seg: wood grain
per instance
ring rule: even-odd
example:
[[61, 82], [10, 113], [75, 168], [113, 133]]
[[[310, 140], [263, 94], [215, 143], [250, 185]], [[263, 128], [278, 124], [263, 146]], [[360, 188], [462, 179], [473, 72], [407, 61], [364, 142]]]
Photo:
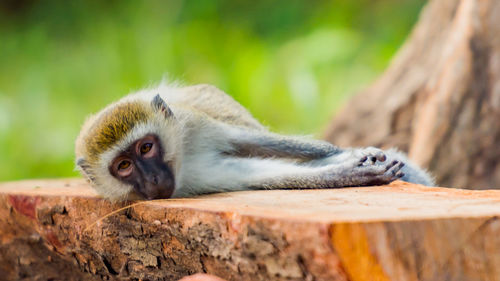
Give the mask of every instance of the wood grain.
[[222, 193], [193, 198], [141, 202], [118, 212], [112, 212], [132, 203], [113, 203], [100, 199], [84, 181], [76, 179], [13, 182], [0, 184], [0, 276], [7, 280], [31, 279], [98, 280], [177, 280], [186, 275], [204, 272], [230, 280], [500, 280], [500, 191], [493, 190], [477, 191], [427, 187], [398, 182], [387, 186], [320, 190], [289, 190]]

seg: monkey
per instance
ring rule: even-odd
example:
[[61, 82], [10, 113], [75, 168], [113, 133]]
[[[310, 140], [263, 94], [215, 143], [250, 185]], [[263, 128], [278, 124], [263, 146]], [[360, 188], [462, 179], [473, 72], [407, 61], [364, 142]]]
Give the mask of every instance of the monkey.
[[358, 148], [340, 148], [328, 142], [300, 136], [287, 136], [273, 133], [255, 119], [246, 109], [230, 96], [213, 86], [207, 85], [183, 86], [163, 82], [158, 85], [132, 93], [109, 105], [85, 121], [75, 143], [76, 167], [102, 197], [115, 201], [143, 199], [147, 200], [186, 197], [217, 192], [270, 189], [332, 188], [379, 185], [387, 184], [397, 179], [429, 186], [434, 185], [432, 177], [425, 171], [409, 161], [405, 155], [395, 150], [382, 150], [374, 147]]

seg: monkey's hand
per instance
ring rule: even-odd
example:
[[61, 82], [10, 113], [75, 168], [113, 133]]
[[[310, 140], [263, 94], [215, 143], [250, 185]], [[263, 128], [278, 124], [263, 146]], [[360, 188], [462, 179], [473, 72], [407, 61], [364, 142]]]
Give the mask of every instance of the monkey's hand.
[[353, 170], [354, 176], [360, 177], [362, 181], [362, 185], [378, 185], [387, 184], [397, 179], [401, 178], [405, 175], [401, 170], [405, 163], [395, 160], [389, 162], [385, 162], [385, 155], [381, 154], [380, 158], [371, 154], [370, 155], [364, 156], [359, 160], [357, 166]]
[[365, 148], [362, 148], [349, 150], [344, 153], [348, 154], [347, 157], [354, 158], [358, 158], [359, 160], [359, 166], [372, 164], [377, 164], [381, 162], [385, 162], [387, 158], [383, 150], [373, 147], [369, 147]]
[[[383, 167], [387, 168], [387, 171], [381, 175], [376, 176], [373, 182], [365, 181], [368, 183], [357, 183], [358, 185], [381, 184], [386, 184], [391, 182], [396, 179], [400, 179], [404, 181], [421, 184], [429, 186], [434, 186], [435, 184], [432, 178], [427, 172], [411, 162], [404, 153], [399, 152], [395, 149], [391, 149], [384, 151], [374, 147], [368, 147], [364, 148], [348, 148], [339, 153], [323, 158], [303, 163], [304, 166], [317, 167], [331, 166], [332, 171], [335, 164], [344, 167], [366, 167], [366, 173], [372, 173], [370, 169], [379, 171]], [[347, 171], [341, 175], [349, 176]], [[357, 171], [353, 173], [363, 173], [363, 171]], [[352, 168], [352, 170], [360, 170], [358, 169]]]
[[345, 157], [341, 164], [331, 164], [326, 166], [326, 167], [330, 166], [332, 173], [332, 181], [340, 181], [335, 184], [342, 186], [357, 186], [380, 185], [387, 184], [404, 176], [404, 173], [400, 170], [405, 164], [398, 160], [385, 161], [387, 158], [385, 154], [382, 150], [374, 148], [366, 148], [344, 152], [350, 154], [339, 157]]

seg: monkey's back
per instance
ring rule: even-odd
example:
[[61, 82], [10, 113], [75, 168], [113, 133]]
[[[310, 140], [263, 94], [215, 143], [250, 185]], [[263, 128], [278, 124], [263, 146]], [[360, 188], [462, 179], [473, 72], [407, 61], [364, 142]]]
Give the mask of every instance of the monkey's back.
[[193, 86], [178, 88], [172, 91], [167, 91], [162, 95], [168, 103], [177, 104], [190, 107], [202, 112], [215, 119], [223, 122], [235, 125], [242, 126], [258, 130], [266, 130], [245, 108], [228, 95], [214, 86], [201, 84]]

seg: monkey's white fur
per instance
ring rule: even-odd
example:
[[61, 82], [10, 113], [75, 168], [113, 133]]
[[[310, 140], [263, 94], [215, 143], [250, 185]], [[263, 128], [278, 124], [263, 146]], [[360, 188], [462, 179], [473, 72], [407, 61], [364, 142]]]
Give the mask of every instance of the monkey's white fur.
[[[108, 110], [120, 104], [141, 102], [149, 104], [158, 93], [168, 105], [174, 117], [169, 119], [158, 113], [145, 122], [136, 125], [110, 149], [101, 154], [96, 165], [80, 168], [100, 194], [112, 200], [121, 200], [128, 199], [133, 190], [132, 186], [124, 183], [110, 174], [109, 167], [115, 157], [132, 143], [150, 133], [158, 136], [165, 153], [163, 157], [164, 161], [174, 163], [175, 187], [173, 197], [182, 197], [211, 192], [242, 190], [253, 188], [283, 188], [289, 184], [291, 188], [337, 187], [371, 183], [367, 175], [376, 174], [387, 183], [402, 175], [398, 174], [399, 168], [378, 162], [371, 164], [364, 160], [360, 162], [360, 158], [375, 157], [381, 158], [381, 150], [374, 148], [348, 149], [340, 149], [324, 142], [296, 137], [284, 137], [269, 132], [261, 125], [240, 105], [230, 97], [212, 86], [204, 85], [184, 87], [162, 83], [160, 85], [139, 91], [123, 98], [87, 120], [77, 140], [76, 151], [77, 159], [84, 159], [88, 156], [85, 151], [85, 140], [90, 130]], [[396, 162], [404, 162], [406, 166], [401, 170], [406, 174], [404, 180], [433, 186], [433, 181], [427, 173], [413, 164], [402, 154], [394, 150], [384, 152], [388, 159], [385, 163]], [[251, 149], [277, 152], [277, 156], [263, 157], [259, 155], [234, 156], [245, 146]], [[307, 156], [316, 154], [324, 156], [310, 156], [310, 160], [304, 160]], [[365, 181], [355, 179], [365, 177]]]

